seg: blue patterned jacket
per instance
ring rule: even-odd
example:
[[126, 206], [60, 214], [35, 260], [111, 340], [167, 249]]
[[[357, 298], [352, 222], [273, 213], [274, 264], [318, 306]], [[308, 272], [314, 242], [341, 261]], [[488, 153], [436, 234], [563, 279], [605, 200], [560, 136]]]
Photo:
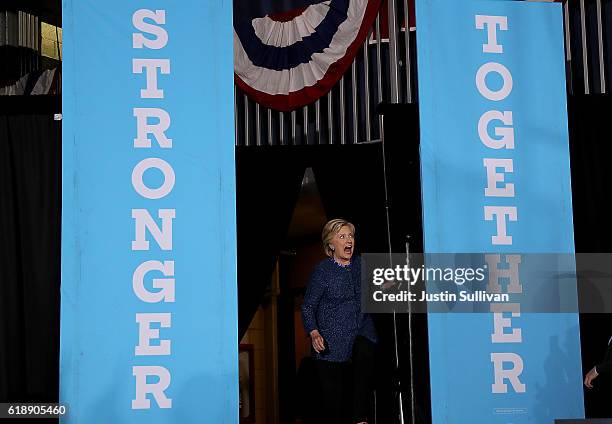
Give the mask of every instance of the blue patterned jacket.
[[345, 267], [328, 258], [318, 263], [315, 267], [310, 278], [302, 307], [302, 317], [305, 330], [309, 334], [313, 329], [317, 329], [327, 343], [327, 350], [323, 354], [315, 353], [316, 359], [338, 362], [347, 361], [351, 356], [353, 344], [356, 336], [360, 335], [376, 343], [377, 337], [374, 325], [370, 315], [361, 313], [361, 262], [359, 256], [354, 256], [350, 265]]

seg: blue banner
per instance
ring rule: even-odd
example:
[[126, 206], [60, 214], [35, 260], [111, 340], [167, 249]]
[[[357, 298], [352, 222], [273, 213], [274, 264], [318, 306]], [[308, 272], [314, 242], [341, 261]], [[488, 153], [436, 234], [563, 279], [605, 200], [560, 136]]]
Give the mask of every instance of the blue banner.
[[233, 103], [232, 2], [183, 0], [175, 3], [150, 0], [122, 1], [64, 0], [63, 5], [64, 42], [63, 115], [63, 173], [61, 327], [61, 400], [70, 406], [66, 423], [238, 423], [238, 394], [234, 134]]
[[[530, 281], [521, 275], [521, 253], [574, 253], [564, 64], [562, 11], [560, 4], [498, 1], [417, 0], [419, 93], [421, 128], [421, 162], [425, 250], [432, 253], [477, 252], [500, 253], [499, 257], [489, 255], [490, 279], [489, 286], [505, 292], [520, 293]], [[429, 339], [433, 423], [546, 423], [558, 418], [584, 417], [578, 315], [570, 313], [522, 313], [519, 303], [488, 314], [429, 314]]]

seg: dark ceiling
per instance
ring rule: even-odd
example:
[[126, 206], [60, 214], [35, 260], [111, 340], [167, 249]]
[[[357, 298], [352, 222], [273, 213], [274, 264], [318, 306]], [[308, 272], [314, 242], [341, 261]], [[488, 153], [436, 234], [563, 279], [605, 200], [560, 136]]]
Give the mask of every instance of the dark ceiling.
[[0, 9], [13, 9], [31, 13], [40, 17], [42, 21], [58, 26], [61, 26], [61, 0], [3, 0]]

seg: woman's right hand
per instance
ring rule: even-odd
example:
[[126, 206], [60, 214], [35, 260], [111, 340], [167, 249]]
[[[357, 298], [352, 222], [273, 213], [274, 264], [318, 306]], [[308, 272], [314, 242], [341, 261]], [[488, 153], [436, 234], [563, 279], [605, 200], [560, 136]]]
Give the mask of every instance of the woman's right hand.
[[316, 352], [319, 353], [325, 350], [324, 339], [316, 329], [310, 332], [310, 336], [312, 340], [312, 345]]

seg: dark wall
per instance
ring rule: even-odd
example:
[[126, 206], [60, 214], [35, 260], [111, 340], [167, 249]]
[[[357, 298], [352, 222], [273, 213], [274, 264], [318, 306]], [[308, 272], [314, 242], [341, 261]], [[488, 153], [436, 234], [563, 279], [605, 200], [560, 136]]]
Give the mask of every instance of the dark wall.
[[[608, 163], [612, 155], [612, 147], [609, 122], [612, 111], [612, 97], [608, 95], [570, 96], [569, 103], [570, 154], [572, 176], [572, 188], [574, 219], [575, 249], [580, 253], [592, 253], [607, 252], [611, 250], [610, 243], [612, 239], [612, 224], [607, 203], [610, 197], [612, 184], [612, 168]], [[583, 374], [587, 373], [594, 365], [602, 361], [609, 339], [612, 334], [612, 314], [581, 313], [580, 318]], [[593, 389], [584, 389], [586, 417], [612, 417], [612, 405], [609, 400], [612, 393], [612, 376], [602, 375], [595, 380]], [[579, 296], [587, 297], [588, 293], [588, 282], [579, 280]]]
[[53, 114], [59, 111], [59, 99], [42, 98], [30, 100], [27, 105], [28, 114], [19, 114], [24, 106], [23, 99], [0, 99], [0, 185], [0, 268], [2, 272], [0, 283], [0, 402], [15, 401], [58, 401], [60, 265], [61, 176], [61, 126], [59, 121], [54, 121]]
[[[423, 239], [419, 147], [419, 127], [418, 106], [414, 105], [382, 105], [379, 110], [384, 120], [385, 171], [387, 178], [387, 191], [391, 248], [394, 253], [416, 253], [423, 252]], [[404, 414], [407, 423], [413, 418], [412, 407], [414, 402], [414, 417], [417, 423], [430, 423], [431, 419], [427, 316], [423, 314], [397, 314], [394, 323], [392, 315], [382, 315], [378, 317], [379, 328], [386, 329], [386, 342], [381, 348], [390, 364], [387, 373], [392, 376], [381, 392], [387, 404], [382, 406], [394, 412], [389, 422], [397, 422], [399, 400], [395, 397], [401, 387]], [[393, 327], [397, 327], [399, 368], [395, 370], [394, 334]], [[410, 357], [411, 344], [413, 357], [411, 368]]]

